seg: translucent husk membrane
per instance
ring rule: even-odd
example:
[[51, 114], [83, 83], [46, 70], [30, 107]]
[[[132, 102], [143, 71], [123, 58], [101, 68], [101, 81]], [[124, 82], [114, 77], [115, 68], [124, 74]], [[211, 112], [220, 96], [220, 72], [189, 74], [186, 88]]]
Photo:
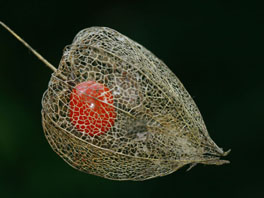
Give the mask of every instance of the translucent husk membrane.
[[[83, 30], [77, 34], [72, 44], [66, 47], [58, 69], [51, 77], [48, 88], [42, 98], [42, 119], [45, 135], [53, 150], [74, 168], [84, 172], [115, 180], [143, 180], [169, 174], [187, 164], [193, 165], [197, 163], [221, 165], [229, 162], [219, 158], [227, 154], [213, 142], [208, 133], [201, 115], [193, 100], [177, 77], [165, 64], [149, 51], [139, 44], [114, 30], [103, 27], [91, 27]], [[85, 81], [94, 81], [100, 83], [109, 88], [114, 100], [113, 105], [116, 113], [115, 122], [107, 132], [100, 135], [91, 136], [83, 131], [78, 130], [69, 118], [71, 93], [76, 85]]]

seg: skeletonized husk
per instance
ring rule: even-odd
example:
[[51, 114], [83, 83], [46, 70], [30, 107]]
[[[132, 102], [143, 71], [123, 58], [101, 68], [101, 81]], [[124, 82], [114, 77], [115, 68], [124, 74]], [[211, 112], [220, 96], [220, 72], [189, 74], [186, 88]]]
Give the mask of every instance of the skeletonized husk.
[[[91, 27], [83, 30], [77, 34], [72, 44], [66, 47], [57, 72], [52, 75], [48, 88], [42, 98], [42, 119], [45, 135], [53, 150], [62, 157], [65, 161], [78, 170], [113, 180], [144, 180], [169, 174], [187, 164], [193, 165], [197, 163], [222, 165], [229, 162], [219, 158], [227, 154], [213, 142], [208, 133], [200, 113], [193, 100], [177, 77], [165, 64], [149, 51], [139, 44], [114, 30], [102, 27]], [[74, 87], [83, 81], [95, 81], [104, 85], [109, 88], [113, 96], [116, 115], [115, 121], [111, 129], [102, 135], [92, 136], [77, 130], [69, 118], [70, 96]], [[59, 78], [64, 75], [65, 79]]]

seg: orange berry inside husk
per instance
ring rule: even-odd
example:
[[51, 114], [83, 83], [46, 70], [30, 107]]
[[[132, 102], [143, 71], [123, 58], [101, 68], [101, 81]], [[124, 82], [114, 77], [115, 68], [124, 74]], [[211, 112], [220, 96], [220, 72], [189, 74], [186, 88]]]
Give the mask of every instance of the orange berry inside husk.
[[69, 115], [71, 122], [75, 127], [78, 131], [86, 133], [91, 136], [98, 136], [103, 134], [110, 130], [110, 129], [114, 124], [116, 116], [115, 109], [113, 105], [113, 95], [107, 87], [100, 83], [93, 81], [86, 81], [80, 83], [74, 87], [71, 93], [70, 100], [70, 106]]

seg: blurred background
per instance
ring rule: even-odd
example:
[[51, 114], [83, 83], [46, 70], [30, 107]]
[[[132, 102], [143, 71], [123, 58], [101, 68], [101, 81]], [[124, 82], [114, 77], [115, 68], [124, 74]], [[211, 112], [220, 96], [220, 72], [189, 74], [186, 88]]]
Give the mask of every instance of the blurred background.
[[77, 32], [89, 26], [105, 26], [113, 28], [143, 45], [165, 62], [183, 83], [198, 105], [213, 140], [225, 150], [232, 149], [231, 153], [225, 158], [231, 161], [230, 165], [216, 166], [199, 165], [186, 173], [187, 167], [167, 176], [141, 182], [124, 182], [112, 181], [79, 172], [68, 165], [52, 151], [44, 136], [41, 124], [41, 97], [47, 87], [51, 71], [20, 43], [0, 26], [0, 159], [0, 197], [7, 197], [105, 197], [204, 197], [264, 197], [263, 180], [263, 107], [263, 85], [264, 7], [255, 1], [215, 1], [151, 1], [78, 1], [35, 1], [1, 1], [0, 12], [0, 19], [12, 28], [56, 67], [59, 63], [64, 46], [70, 44]]

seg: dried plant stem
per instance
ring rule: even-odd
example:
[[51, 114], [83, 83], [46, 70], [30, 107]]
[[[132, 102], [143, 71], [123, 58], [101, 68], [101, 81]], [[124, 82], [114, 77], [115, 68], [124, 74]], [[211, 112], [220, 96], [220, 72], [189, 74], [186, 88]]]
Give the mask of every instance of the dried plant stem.
[[11, 29], [1, 21], [0, 20], [0, 25], [1, 25], [7, 30], [17, 39], [25, 46], [35, 55], [48, 67], [55, 72], [57, 72], [57, 69], [50, 63], [41, 55], [35, 50], [25, 41]]

